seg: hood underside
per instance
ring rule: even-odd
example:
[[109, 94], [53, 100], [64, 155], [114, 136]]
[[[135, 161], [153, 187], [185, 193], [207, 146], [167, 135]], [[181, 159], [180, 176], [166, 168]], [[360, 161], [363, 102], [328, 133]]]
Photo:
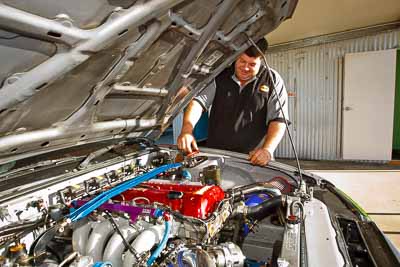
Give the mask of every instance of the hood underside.
[[173, 118], [190, 100], [199, 91], [249, 46], [249, 37], [256, 41], [273, 30], [293, 13], [298, 0], [241, 1], [237, 0], [197, 0], [193, 1], [173, 0], [85, 0], [56, 1], [42, 0], [31, 1], [3, 0], [0, 6], [0, 56], [2, 60], [0, 67], [0, 163], [26, 156], [64, 147], [114, 138], [144, 136], [155, 138], [171, 123]]

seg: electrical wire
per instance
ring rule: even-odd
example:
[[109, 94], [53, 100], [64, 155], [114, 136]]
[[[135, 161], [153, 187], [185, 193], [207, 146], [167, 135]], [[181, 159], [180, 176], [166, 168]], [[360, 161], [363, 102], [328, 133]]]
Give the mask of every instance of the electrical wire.
[[273, 76], [270, 68], [267, 62], [266, 56], [264, 54], [254, 41], [252, 40], [250, 36], [247, 36], [250, 42], [258, 51], [261, 55], [263, 59], [266, 68], [266, 72], [264, 72], [263, 80], [265, 80], [265, 77], [267, 73], [269, 77], [270, 78], [273, 91], [276, 97], [279, 104], [280, 110], [282, 113], [283, 118], [286, 126], [286, 130], [295, 156], [296, 161], [299, 174], [300, 182], [298, 185], [299, 190], [302, 183], [302, 174], [300, 165], [297, 152], [294, 143], [289, 127], [288, 122], [283, 110], [283, 106], [279, 98], [279, 96], [275, 86]]
[[126, 239], [123, 235], [121, 231], [110, 213], [107, 211], [105, 211], [106, 214], [110, 222], [114, 229], [120, 236], [126, 248], [130, 251], [137, 261], [139, 260], [137, 257], [136, 252], [129, 242]]

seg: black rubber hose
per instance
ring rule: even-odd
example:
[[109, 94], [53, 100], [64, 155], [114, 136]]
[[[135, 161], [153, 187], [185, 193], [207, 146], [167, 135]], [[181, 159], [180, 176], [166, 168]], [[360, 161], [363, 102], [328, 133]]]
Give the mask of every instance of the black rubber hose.
[[229, 192], [233, 198], [234, 202], [242, 200], [242, 196], [244, 195], [248, 195], [258, 193], [266, 193], [275, 197], [276, 196], [280, 196], [281, 194], [280, 190], [277, 188], [268, 183], [255, 183], [232, 189]]
[[259, 221], [271, 215], [281, 206], [283, 201], [281, 196], [277, 196], [267, 200], [256, 206], [248, 207], [247, 209], [246, 216], [254, 220], [258, 220]]

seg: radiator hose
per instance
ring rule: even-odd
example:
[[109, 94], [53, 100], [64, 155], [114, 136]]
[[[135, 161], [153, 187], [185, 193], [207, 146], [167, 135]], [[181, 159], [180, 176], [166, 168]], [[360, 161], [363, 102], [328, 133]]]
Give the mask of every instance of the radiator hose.
[[259, 221], [267, 217], [273, 213], [282, 205], [283, 201], [282, 196], [276, 196], [272, 198], [267, 200], [266, 200], [258, 205], [249, 207], [250, 206], [246, 207], [244, 214], [248, 217], [254, 220], [258, 220]]
[[154, 252], [151, 255], [147, 262], [147, 266], [152, 266], [154, 262], [158, 257], [161, 253], [162, 251], [165, 247], [169, 238], [169, 237], [171, 230], [171, 219], [169, 215], [165, 214], [164, 213], [165, 225], [165, 229], [164, 234], [161, 241]]

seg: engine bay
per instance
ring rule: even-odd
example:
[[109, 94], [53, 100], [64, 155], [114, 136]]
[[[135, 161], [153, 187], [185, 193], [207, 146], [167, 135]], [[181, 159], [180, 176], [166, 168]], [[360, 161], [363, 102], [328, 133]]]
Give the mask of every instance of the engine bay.
[[[103, 167], [90, 170], [86, 168], [89, 161], [101, 154], [90, 154], [89, 158], [71, 171], [65, 170], [63, 175], [27, 185], [21, 189], [10, 188], [2, 193], [0, 205], [0, 242], [2, 254], [0, 260], [1, 266], [198, 266], [290, 266], [300, 266], [301, 254], [306, 254], [305, 245], [301, 239], [301, 234], [304, 230], [304, 217], [308, 205], [323, 204], [316, 199], [308, 199], [307, 205], [303, 205], [295, 179], [285, 172], [251, 165], [246, 162], [219, 155], [203, 153], [195, 155], [184, 156], [174, 149], [162, 148], [155, 151], [146, 152]], [[334, 237], [335, 233], [329, 221], [328, 210], [324, 209], [328, 234]], [[338, 249], [333, 238], [327, 250]], [[60, 179], [66, 175], [69, 179]], [[344, 261], [338, 256], [337, 261]]]

